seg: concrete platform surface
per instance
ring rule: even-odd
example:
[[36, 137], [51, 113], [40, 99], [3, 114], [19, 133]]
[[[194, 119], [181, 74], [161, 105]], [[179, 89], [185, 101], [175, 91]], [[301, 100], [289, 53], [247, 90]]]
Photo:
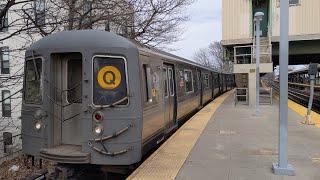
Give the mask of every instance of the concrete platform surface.
[[234, 106], [233, 97], [229, 96], [222, 104], [211, 118], [174, 179], [181, 180], [198, 180], [202, 179], [223, 180], [320, 180], [320, 129], [315, 126], [307, 126], [300, 123], [304, 118], [289, 108], [288, 133], [289, 140], [288, 145], [289, 163], [293, 165], [295, 169], [295, 176], [277, 176], [272, 173], [272, 163], [277, 163], [278, 154], [277, 150], [278, 146], [278, 105], [276, 100], [273, 106], [267, 105], [261, 106], [262, 115], [259, 117], [254, 116], [254, 110], [248, 108], [248, 106], [242, 105]]

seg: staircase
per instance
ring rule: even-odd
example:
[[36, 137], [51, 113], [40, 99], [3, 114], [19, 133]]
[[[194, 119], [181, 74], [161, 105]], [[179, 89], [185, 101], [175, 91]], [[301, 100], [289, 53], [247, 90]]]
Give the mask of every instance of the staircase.
[[[272, 61], [272, 47], [271, 42], [269, 37], [261, 37], [260, 40], [260, 52], [261, 56], [260, 59], [260, 63], [271, 63]], [[256, 61], [255, 54], [255, 48], [253, 48], [253, 63], [257, 62]], [[253, 47], [257, 46], [256, 45], [256, 40], [254, 37], [253, 42]]]
[[242, 73], [244, 74], [237, 74], [235, 75], [236, 87], [241, 88], [248, 88], [248, 74], [246, 73]]

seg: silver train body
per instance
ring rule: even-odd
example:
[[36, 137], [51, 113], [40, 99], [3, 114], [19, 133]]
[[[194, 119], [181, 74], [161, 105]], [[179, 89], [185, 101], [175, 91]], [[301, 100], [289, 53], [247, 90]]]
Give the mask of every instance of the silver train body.
[[153, 147], [179, 126], [185, 117], [198, 110], [211, 100], [234, 87], [234, 76], [230, 74], [222, 74], [185, 59], [157, 50], [143, 46], [111, 33], [92, 30], [88, 31], [81, 31], [61, 32], [44, 38], [33, 44], [26, 52], [23, 102], [22, 109], [22, 127], [23, 153], [60, 163], [73, 164], [91, 164], [107, 166], [128, 166], [140, 162], [143, 156]]

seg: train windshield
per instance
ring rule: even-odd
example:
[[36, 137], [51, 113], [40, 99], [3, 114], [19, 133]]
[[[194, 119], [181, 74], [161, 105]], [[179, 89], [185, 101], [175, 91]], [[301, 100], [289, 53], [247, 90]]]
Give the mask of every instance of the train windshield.
[[127, 79], [126, 66], [126, 62], [123, 57], [107, 56], [96, 56], [93, 61], [93, 104], [100, 106], [109, 106], [126, 105], [128, 104]]
[[42, 86], [41, 82], [42, 78], [42, 59], [38, 58], [30, 60], [28, 60], [26, 62], [25, 73], [25, 83], [24, 98], [26, 103], [31, 104], [40, 104], [42, 101]]

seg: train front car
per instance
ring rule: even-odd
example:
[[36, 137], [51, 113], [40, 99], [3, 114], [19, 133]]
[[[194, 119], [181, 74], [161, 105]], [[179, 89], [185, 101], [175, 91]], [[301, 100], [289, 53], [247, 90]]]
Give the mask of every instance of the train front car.
[[142, 113], [141, 108], [140, 81], [136, 79], [139, 73], [138, 50], [134, 44], [119, 36], [106, 32], [105, 31], [81, 31], [61, 32], [44, 38], [32, 45], [26, 52], [24, 86], [24, 95], [22, 109], [22, 129], [23, 149], [24, 153], [61, 163], [76, 164], [120, 165], [130, 165], [140, 161], [141, 157], [141, 126]]

